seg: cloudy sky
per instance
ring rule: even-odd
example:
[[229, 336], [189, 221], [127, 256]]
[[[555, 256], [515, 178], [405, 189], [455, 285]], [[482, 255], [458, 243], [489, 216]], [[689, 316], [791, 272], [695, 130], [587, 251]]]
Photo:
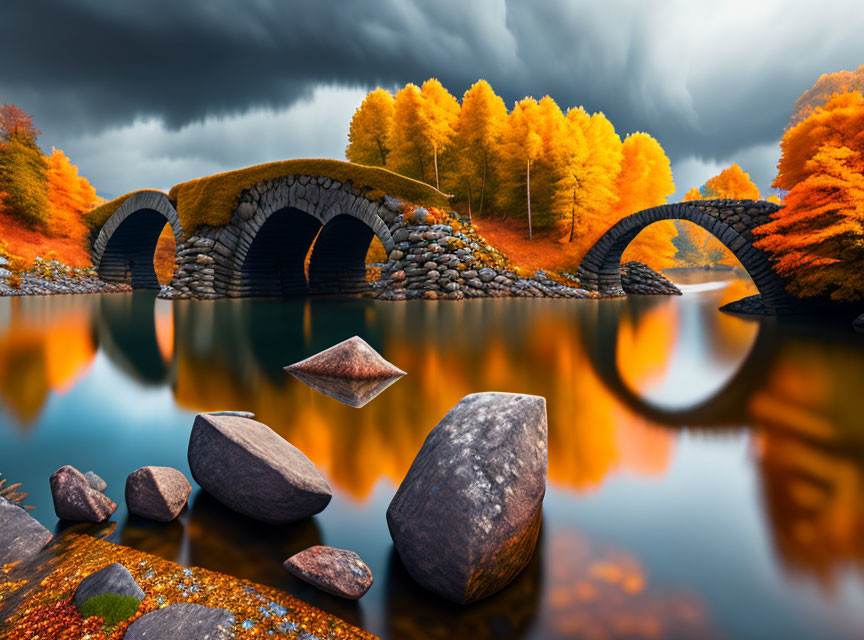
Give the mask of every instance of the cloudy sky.
[[0, 102], [14, 102], [35, 116], [43, 148], [62, 147], [102, 195], [113, 196], [138, 188], [166, 188], [187, 179], [262, 162], [299, 157], [343, 158], [350, 116], [368, 90], [380, 85], [391, 89], [435, 75], [458, 97], [478, 78], [487, 78], [509, 105], [526, 95], [552, 95], [562, 107], [578, 105], [607, 114], [621, 134], [643, 130], [658, 138], [670, 156], [680, 194], [737, 160], [767, 192], [775, 171], [779, 139], [795, 99], [823, 73], [854, 68], [864, 62], [864, 15], [857, 0], [496, 0], [101, 0], [27, 0], [0, 2]]

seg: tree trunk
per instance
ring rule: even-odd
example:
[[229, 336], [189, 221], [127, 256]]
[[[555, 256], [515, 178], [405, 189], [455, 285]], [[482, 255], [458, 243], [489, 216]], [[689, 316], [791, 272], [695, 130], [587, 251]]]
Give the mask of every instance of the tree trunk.
[[434, 166], [435, 170], [436, 188], [440, 190], [439, 179], [438, 167], [437, 158], [437, 146], [433, 148]]
[[528, 213], [529, 235], [529, 241], [532, 240], [533, 233], [532, 224], [531, 212], [530, 191], [530, 163], [531, 165], [530, 158], [527, 162], [527, 203]]
[[487, 171], [488, 161], [487, 155], [484, 151], [483, 176], [481, 186], [481, 197], [479, 210], [478, 215], [482, 216], [484, 207], [485, 188], [486, 184]]
[[472, 209], [471, 210], [472, 198], [471, 183], [470, 178], [466, 178], [466, 181], [468, 189], [468, 211], [469, 223], [473, 224]]
[[575, 222], [575, 214], [576, 194], [575, 187], [573, 193], [571, 215], [571, 227], [568, 242], [572, 242], [574, 238]]
[[379, 154], [380, 152], [382, 162], [381, 165], [382, 167], [386, 166], [386, 156], [383, 145], [381, 143], [380, 139], [376, 138], [376, 143], [379, 149]]

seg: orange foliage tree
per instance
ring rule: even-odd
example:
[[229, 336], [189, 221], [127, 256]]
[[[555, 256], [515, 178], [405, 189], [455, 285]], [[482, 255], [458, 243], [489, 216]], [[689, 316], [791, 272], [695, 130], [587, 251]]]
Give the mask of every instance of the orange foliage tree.
[[736, 162], [716, 176], [708, 180], [705, 184], [707, 199], [759, 200], [760, 195], [758, 187], [751, 179], [749, 174], [744, 172]]
[[392, 95], [382, 88], [378, 88], [367, 95], [352, 117], [349, 130], [349, 143], [346, 149], [346, 156], [348, 160], [355, 163], [373, 166], [385, 166], [389, 149], [388, 136], [393, 125], [394, 109], [394, 100]]
[[781, 142], [782, 155], [773, 187], [790, 190], [783, 201], [784, 207], [772, 215], [773, 221], [756, 229], [757, 234], [765, 236], [756, 245], [772, 252], [778, 272], [787, 277], [787, 287], [793, 294], [803, 297], [826, 295], [835, 300], [851, 300], [861, 298], [864, 293], [861, 270], [864, 263], [864, 96], [856, 91], [836, 95], [786, 132]]
[[83, 239], [87, 232], [81, 215], [94, 207], [100, 201], [95, 190], [86, 178], [79, 175], [78, 169], [60, 149], [53, 149], [51, 155], [47, 157], [48, 198], [50, 222], [49, 235]]

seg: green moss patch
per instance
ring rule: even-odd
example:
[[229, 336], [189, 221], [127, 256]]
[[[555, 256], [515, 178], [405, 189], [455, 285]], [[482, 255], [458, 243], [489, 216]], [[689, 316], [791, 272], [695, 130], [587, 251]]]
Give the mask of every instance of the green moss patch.
[[449, 201], [446, 195], [426, 184], [383, 169], [334, 160], [312, 159], [298, 159], [265, 164], [197, 179], [174, 186], [169, 193], [170, 199], [175, 202], [180, 220], [187, 235], [200, 225], [222, 226], [229, 223], [239, 197], [244, 190], [260, 182], [290, 175], [325, 176], [341, 182], [351, 181], [357, 193], [374, 201], [386, 194], [417, 205], [448, 208]]
[[135, 597], [107, 593], [96, 596], [85, 601], [78, 610], [83, 618], [96, 617], [102, 618], [106, 627], [111, 627], [132, 617], [138, 610], [140, 603]]

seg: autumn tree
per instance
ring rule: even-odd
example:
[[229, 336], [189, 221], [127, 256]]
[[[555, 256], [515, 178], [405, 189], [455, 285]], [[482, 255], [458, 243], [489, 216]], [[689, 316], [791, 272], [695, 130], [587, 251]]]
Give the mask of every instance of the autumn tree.
[[612, 208], [618, 198], [617, 187], [623, 156], [622, 143], [613, 126], [603, 113], [596, 113], [590, 116], [581, 107], [567, 111], [567, 127], [563, 133], [570, 138], [569, 144], [574, 149], [565, 160], [566, 173], [561, 184], [562, 196], [571, 198], [571, 209], [568, 242], [573, 242], [577, 234], [577, 218], [581, 223], [581, 232], [592, 226], [602, 226], [602, 221]]
[[760, 196], [758, 187], [737, 163], [733, 163], [730, 167], [708, 180], [705, 185], [706, 199], [758, 200]]
[[699, 189], [694, 187], [689, 190], [686, 193], [683, 200], [685, 202], [696, 201], [704, 199]]
[[484, 80], [480, 80], [470, 87], [463, 96], [455, 131], [453, 146], [457, 155], [453, 168], [455, 174], [450, 181], [456, 193], [464, 193], [467, 198], [470, 214], [472, 203], [472, 185], [479, 185], [479, 215], [483, 214], [486, 194], [490, 184], [495, 182], [495, 155], [507, 117], [507, 111], [504, 101], [496, 95], [489, 83]]
[[349, 135], [349, 143], [346, 149], [346, 157], [351, 162], [373, 166], [385, 166], [389, 149], [388, 136], [393, 125], [394, 113], [394, 99], [390, 92], [379, 88], [367, 94], [359, 107], [355, 111], [350, 124]]
[[435, 175], [435, 186], [440, 189], [439, 168], [439, 155], [448, 148], [454, 136], [460, 108], [458, 101], [449, 93], [437, 79], [430, 78], [421, 86], [421, 114], [425, 128], [424, 134], [428, 145], [432, 152]]
[[51, 155], [46, 158], [47, 170], [50, 225], [48, 230], [52, 235], [70, 237], [84, 237], [86, 230], [81, 216], [91, 209], [99, 201], [95, 190], [86, 178], [79, 175], [78, 168], [72, 163], [62, 150], [53, 149]]
[[534, 98], [525, 98], [516, 104], [510, 113], [501, 140], [500, 149], [501, 183], [497, 196], [499, 206], [507, 212], [527, 210], [529, 240], [533, 234], [531, 214], [531, 166], [540, 158], [543, 151], [543, 140], [540, 133], [540, 123], [541, 117], [539, 103]]
[[393, 125], [386, 141], [390, 150], [387, 156], [386, 165], [388, 169], [406, 176], [425, 181], [425, 173], [429, 158], [429, 147], [426, 138], [426, 131], [421, 90], [414, 84], [408, 84], [395, 94], [394, 101]]
[[[638, 132], [628, 135], [622, 145], [622, 163], [617, 182], [618, 200], [611, 223], [640, 210], [665, 204], [668, 198], [675, 190], [670, 161], [659, 142], [647, 133]], [[675, 249], [671, 242], [677, 231], [672, 221], [665, 220], [654, 223], [641, 232], [625, 251], [624, 260], [637, 260], [646, 263], [655, 268], [663, 268], [672, 265]]]
[[0, 190], [3, 194], [3, 209], [12, 214], [28, 225], [35, 226], [44, 224], [47, 219], [47, 166], [43, 155], [35, 140], [41, 134], [32, 124], [32, 117], [14, 105], [8, 104], [0, 106]]
[[802, 168], [807, 177], [792, 188], [784, 199], [784, 208], [772, 215], [773, 221], [754, 230], [756, 234], [766, 236], [755, 245], [772, 253], [777, 271], [788, 278], [788, 289], [795, 294], [806, 298], [826, 294], [835, 300], [855, 300], [864, 296], [864, 221], [864, 174], [861, 154], [847, 147], [824, 144]]
[[674, 222], [677, 234], [670, 239], [675, 249], [674, 259], [680, 266], [696, 266], [703, 263], [703, 255], [702, 248], [707, 238], [701, 237], [700, 233], [701, 229], [695, 225], [682, 220], [677, 220]]
[[846, 70], [822, 75], [811, 89], [804, 92], [794, 104], [792, 114], [787, 129], [794, 126], [811, 115], [815, 109], [822, 106], [831, 99], [834, 94], [852, 91], [864, 91], [864, 63], [853, 71]]

